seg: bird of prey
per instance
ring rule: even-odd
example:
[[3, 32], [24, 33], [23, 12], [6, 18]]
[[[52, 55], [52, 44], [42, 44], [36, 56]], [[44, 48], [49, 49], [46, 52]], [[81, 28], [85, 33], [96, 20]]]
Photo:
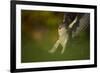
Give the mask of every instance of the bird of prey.
[[82, 13], [84, 14], [80, 13], [64, 13], [63, 20], [61, 24], [59, 25], [58, 30], [58, 40], [54, 43], [53, 47], [49, 50], [50, 53], [54, 53], [57, 49], [60, 44], [61, 44], [62, 47], [61, 54], [63, 54], [66, 48], [66, 46], [68, 42], [68, 41], [70, 38], [74, 38], [76, 36], [82, 31], [86, 29], [89, 25], [90, 23], [89, 24], [90, 15], [87, 13]]

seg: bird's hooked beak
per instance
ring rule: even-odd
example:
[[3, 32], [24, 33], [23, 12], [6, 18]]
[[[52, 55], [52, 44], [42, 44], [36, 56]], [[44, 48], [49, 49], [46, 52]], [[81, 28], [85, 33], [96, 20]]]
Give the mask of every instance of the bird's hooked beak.
[[66, 27], [65, 26], [65, 24], [60, 24], [58, 28], [59, 29]]

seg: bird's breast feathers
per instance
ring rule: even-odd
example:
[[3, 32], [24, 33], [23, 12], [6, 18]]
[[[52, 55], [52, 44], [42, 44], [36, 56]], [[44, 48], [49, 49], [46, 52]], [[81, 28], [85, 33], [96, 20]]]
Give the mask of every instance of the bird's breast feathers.
[[68, 33], [66, 28], [62, 28], [58, 30], [59, 36], [59, 40], [62, 42], [66, 40], [68, 40]]

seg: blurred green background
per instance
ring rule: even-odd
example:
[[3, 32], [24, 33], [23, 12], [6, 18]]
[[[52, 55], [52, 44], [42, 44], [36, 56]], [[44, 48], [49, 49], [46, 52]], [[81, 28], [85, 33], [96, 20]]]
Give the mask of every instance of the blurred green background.
[[73, 39], [71, 39], [68, 43], [65, 51], [64, 54], [60, 54], [62, 53], [60, 52], [62, 48], [62, 46], [60, 45], [55, 53], [52, 54], [48, 52], [53, 46], [55, 42], [56, 42], [58, 38], [58, 34], [57, 29], [58, 29], [58, 25], [62, 23], [63, 17], [63, 12], [59, 12], [43, 11], [36, 11], [26, 10], [22, 10], [21, 13], [21, 61], [22, 63], [33, 62], [37, 62], [58, 61], [76, 60], [83, 60], [90, 59], [90, 47], [89, 28], [85, 31], [80, 33], [78, 36]]

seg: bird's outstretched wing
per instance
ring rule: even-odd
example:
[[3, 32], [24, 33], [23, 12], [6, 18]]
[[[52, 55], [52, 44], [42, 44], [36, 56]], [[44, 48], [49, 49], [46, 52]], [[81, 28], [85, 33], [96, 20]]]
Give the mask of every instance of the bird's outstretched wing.
[[81, 32], [87, 29], [88, 26], [89, 28], [90, 20], [90, 14], [88, 13], [64, 13], [64, 17], [63, 21], [64, 25], [65, 23], [66, 29], [70, 29], [71, 36], [72, 38], [76, 36]]
[[76, 36], [83, 31], [84, 31], [88, 28], [86, 27], [89, 27], [90, 23], [90, 15], [88, 13], [84, 13], [86, 14], [83, 14], [81, 18], [79, 18], [77, 22], [73, 25], [72, 30], [72, 37], [75, 37]]

